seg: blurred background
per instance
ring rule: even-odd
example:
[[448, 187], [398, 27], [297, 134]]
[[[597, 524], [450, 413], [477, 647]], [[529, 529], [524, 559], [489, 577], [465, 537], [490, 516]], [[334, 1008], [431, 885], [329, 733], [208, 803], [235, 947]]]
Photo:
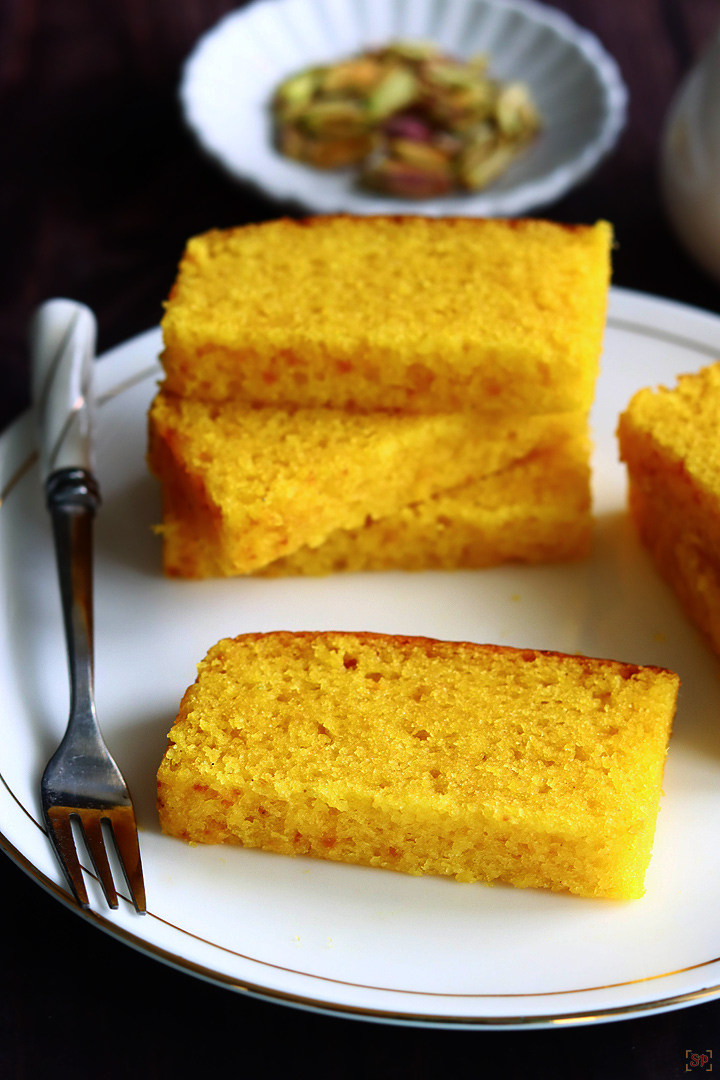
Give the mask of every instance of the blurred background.
[[[89, 304], [98, 315], [100, 351], [158, 323], [187, 236], [205, 229], [299, 213], [297, 207], [278, 205], [227, 176], [199, 151], [183, 122], [176, 95], [181, 65], [198, 38], [229, 10], [246, 5], [213, 0], [0, 0], [0, 109], [3, 146], [0, 191], [3, 260], [0, 293], [0, 344], [3, 360], [0, 428], [29, 403], [25, 327], [34, 305], [53, 295], [65, 295]], [[658, 156], [665, 115], [682, 78], [709, 43], [720, 22], [720, 0], [564, 0], [553, 5], [596, 34], [619, 65], [630, 94], [628, 123], [616, 149], [591, 178], [553, 206], [542, 207], [542, 216], [566, 222], [591, 222], [603, 216], [615, 224], [617, 243], [614, 283], [720, 311], [720, 286], [702, 272], [675, 241], [662, 211], [658, 190]]]
[[[100, 352], [157, 324], [187, 237], [202, 230], [301, 213], [297, 207], [279, 205], [227, 176], [201, 153], [182, 120], [176, 93], [181, 66], [199, 36], [236, 5], [226, 0], [0, 0], [0, 200], [3, 255], [0, 288], [0, 429], [30, 405], [26, 326], [37, 303], [59, 294], [87, 303], [98, 315]], [[4, 988], [0, 1000], [0, 1075], [31, 1080], [46, 1074], [96, 1077], [189, 1075], [218, 1063], [225, 1052], [246, 1068], [245, 1049], [265, 1045], [270, 1076], [305, 1066], [322, 1076], [433, 1076], [460, 1060], [473, 1076], [594, 1077], [681, 1077], [688, 1071], [686, 1052], [714, 1050], [720, 1066], [720, 1003], [703, 1004], [675, 1013], [586, 1029], [543, 1032], [465, 1034], [399, 1029], [320, 1017], [245, 999], [149, 960], [100, 933], [45, 895], [11, 863], [0, 855]], [[617, 146], [592, 177], [540, 214], [564, 223], [610, 219], [617, 232], [614, 283], [720, 312], [720, 284], [699, 268], [676, 239], [663, 213], [658, 184], [658, 158], [667, 110], [683, 78], [709, 44], [720, 23], [720, 0], [563, 0], [553, 5], [596, 34], [618, 63], [629, 92], [629, 120]], [[109, 976], [113, 987], [132, 988], [120, 1007], [100, 1008], [96, 987]], [[81, 1057], [58, 1032], [84, 1017], [89, 1018]]]

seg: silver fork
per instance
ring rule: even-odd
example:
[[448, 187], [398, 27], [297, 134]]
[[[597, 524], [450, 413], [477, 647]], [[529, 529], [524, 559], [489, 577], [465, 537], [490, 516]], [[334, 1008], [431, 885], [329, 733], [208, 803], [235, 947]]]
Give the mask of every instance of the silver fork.
[[70, 713], [66, 735], [45, 769], [41, 784], [41, 803], [48, 835], [75, 898], [85, 910], [90, 907], [76, 840], [81, 838], [110, 908], [120, 906], [107, 850], [114, 850], [136, 911], [144, 914], [146, 905], [136, 821], [128, 788], [104, 741], [97, 723], [94, 696], [92, 572], [92, 537], [94, 516], [100, 504], [100, 491], [92, 470], [92, 380], [96, 331], [95, 319], [88, 308], [67, 300], [51, 300], [38, 309], [31, 326], [34, 398], [39, 421], [41, 471], [53, 528], [69, 663]]

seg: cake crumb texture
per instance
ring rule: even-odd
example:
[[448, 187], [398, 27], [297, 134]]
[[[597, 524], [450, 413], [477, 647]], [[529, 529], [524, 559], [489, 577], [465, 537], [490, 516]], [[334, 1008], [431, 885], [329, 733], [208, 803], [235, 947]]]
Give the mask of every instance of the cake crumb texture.
[[[474, 485], [533, 455], [556, 464], [568, 485], [564, 491], [550, 477], [544, 503], [551, 513], [551, 500], [576, 512], [573, 535], [577, 538], [589, 528], [589, 443], [585, 413], [525, 417], [498, 417], [480, 422], [471, 414], [361, 414], [329, 409], [254, 408], [233, 401], [220, 404], [180, 398], [161, 390], [150, 409], [149, 466], [163, 483], [163, 562], [167, 575], [193, 577], [252, 573], [306, 549], [306, 554], [275, 568], [277, 572], [326, 573], [345, 557], [340, 549], [351, 533], [364, 541], [352, 558], [355, 569], [370, 568], [382, 557], [383, 536], [366, 528], [368, 520], [397, 519], [410, 569], [433, 564], [428, 545], [455, 521], [452, 545], [462, 565], [483, 564], [462, 559], [462, 550], [473, 542], [457, 505], [427, 507], [424, 516], [416, 507], [444, 490], [468, 489], [464, 504], [480, 506]], [[523, 496], [522, 482], [496, 484], [494, 501]], [[506, 505], [504, 526], [502, 504], [495, 507], [493, 522], [507, 534], [513, 509]], [[306, 556], [333, 537], [336, 557], [326, 550], [319, 560]], [[568, 551], [572, 538], [555, 532], [556, 544]], [[535, 477], [524, 493], [537, 492], [543, 478]], [[516, 530], [517, 542], [532, 554], [531, 533], [521, 542]], [[551, 535], [538, 543], [553, 546]]]
[[189, 240], [163, 318], [165, 389], [178, 395], [209, 400], [239, 399], [249, 403], [424, 412], [478, 411], [522, 414], [588, 410], [592, 402], [603, 337], [610, 272], [611, 227], [604, 221], [590, 227], [529, 220], [325, 216], [300, 220], [287, 219], [205, 233]]
[[[486, 568], [511, 561], [532, 564], [577, 560], [589, 554], [592, 524], [587, 440], [582, 435], [530, 455], [495, 473], [409, 505], [383, 518], [368, 515], [360, 528], [336, 529], [317, 547], [304, 546], [253, 571], [257, 576], [322, 575], [341, 572], [470, 568]], [[169, 482], [164, 485], [163, 557], [166, 574], [200, 579], [233, 572], [221, 535], [210, 514], [191, 504], [185, 487], [176, 488]]]
[[346, 571], [395, 570], [418, 571], [430, 569], [485, 568], [511, 562], [534, 564], [577, 560], [588, 555], [590, 548], [592, 523], [587, 438], [580, 436], [534, 452], [496, 472], [408, 506], [382, 519], [369, 516], [360, 528], [334, 531], [318, 548], [305, 547], [254, 572], [260, 576], [321, 575]]
[[645, 388], [636, 393], [618, 422], [619, 453], [629, 472], [629, 509], [642, 541], [651, 554], [661, 576], [673, 587], [686, 614], [700, 627], [716, 652], [720, 653], [720, 439], [720, 362], [680, 377], [675, 388]]
[[522, 887], [540, 887], [592, 897], [629, 899], [641, 896], [653, 841], [665, 757], [679, 683], [677, 676], [662, 669], [527, 650], [379, 634], [274, 632], [221, 640], [199, 665], [197, 681], [186, 691], [158, 773], [158, 805], [163, 832], [191, 842], [240, 844], [289, 855], [308, 855], [418, 874], [446, 874], [463, 881], [501, 881]]

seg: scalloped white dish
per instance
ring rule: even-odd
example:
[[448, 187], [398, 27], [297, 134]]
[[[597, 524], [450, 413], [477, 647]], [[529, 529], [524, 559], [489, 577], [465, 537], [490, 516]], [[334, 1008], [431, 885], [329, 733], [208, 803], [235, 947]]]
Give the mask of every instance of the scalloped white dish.
[[[428, 1026], [512, 1028], [562, 1026], [653, 1013], [720, 996], [720, 726], [719, 662], [658, 578], [630, 527], [625, 509], [625, 476], [614, 435], [618, 414], [638, 387], [659, 383], [674, 385], [676, 374], [696, 370], [720, 355], [720, 317], [613, 288], [603, 361], [593, 414], [595, 531], [592, 556], [584, 563], [453, 572], [352, 574], [316, 579], [168, 580], [161, 573], [160, 542], [150, 529], [160, 516], [159, 493], [145, 466], [146, 414], [158, 377], [159, 330], [135, 338], [98, 363], [98, 473], [104, 500], [96, 524], [96, 698], [102, 730], [132, 790], [139, 825], [149, 913], [138, 919], [127, 899], [111, 914], [90, 880], [91, 910], [80, 917], [155, 958], [234, 990], [332, 1015]], [[668, 667], [680, 673], [682, 685], [645, 897], [624, 904], [527, 889], [475, 885], [231, 847], [190, 846], [160, 833], [155, 803], [155, 775], [182, 695], [207, 649], [222, 637], [251, 631], [336, 629], [412, 634], [565, 651]], [[0, 810], [0, 847], [56, 898], [74, 908], [41, 825], [38, 780], [66, 724], [68, 701], [66, 659], [50, 527], [34, 457], [34, 425], [27, 414], [0, 438]]]
[[[526, 0], [261, 0], [227, 16], [200, 39], [184, 66], [179, 93], [184, 114], [200, 145], [236, 178], [254, 183], [272, 198], [293, 202], [316, 213], [348, 212], [357, 214], [404, 213], [456, 216], [516, 216], [555, 201], [590, 174], [614, 146], [626, 121], [627, 93], [617, 65], [595, 37], [555, 9]], [[544, 129], [534, 144], [491, 186], [481, 192], [424, 200], [408, 200], [378, 196], [358, 190], [352, 170], [325, 172], [283, 157], [274, 147], [268, 103], [276, 86], [289, 74], [312, 65], [331, 62], [394, 39], [433, 40], [453, 55], [464, 58], [481, 51], [491, 54], [491, 75], [502, 80], [525, 80], [544, 119]]]

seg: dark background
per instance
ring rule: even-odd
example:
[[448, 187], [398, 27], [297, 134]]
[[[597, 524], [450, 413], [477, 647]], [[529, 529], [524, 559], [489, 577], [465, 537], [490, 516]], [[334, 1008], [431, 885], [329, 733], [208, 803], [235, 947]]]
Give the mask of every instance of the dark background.
[[[219, 0], [0, 0], [0, 229], [0, 430], [30, 403], [25, 325], [36, 304], [57, 294], [89, 303], [98, 316], [100, 352], [158, 323], [187, 236], [206, 229], [298, 213], [228, 179], [198, 152], [179, 115], [176, 94], [180, 65], [201, 33], [236, 4]], [[720, 1001], [661, 1015], [578, 1029], [504, 1032], [462, 1032], [397, 1028], [315, 1015], [256, 1001], [202, 982], [147, 958], [95, 930], [44, 892], [0, 854], [0, 1078], [209, 1076], [224, 1068], [274, 1076], [311, 1071], [317, 1076], [432, 1077], [451, 1071], [476, 1076], [668, 1079], [687, 1075], [685, 1051], [713, 1051], [720, 1069]], [[617, 149], [590, 180], [541, 215], [568, 223], [610, 219], [617, 231], [614, 283], [720, 312], [720, 288], [686, 256], [665, 225], [657, 190], [658, 149], [665, 115], [680, 81], [720, 24], [720, 0], [565, 0], [554, 5], [597, 34], [618, 62], [630, 92], [629, 123]]]

